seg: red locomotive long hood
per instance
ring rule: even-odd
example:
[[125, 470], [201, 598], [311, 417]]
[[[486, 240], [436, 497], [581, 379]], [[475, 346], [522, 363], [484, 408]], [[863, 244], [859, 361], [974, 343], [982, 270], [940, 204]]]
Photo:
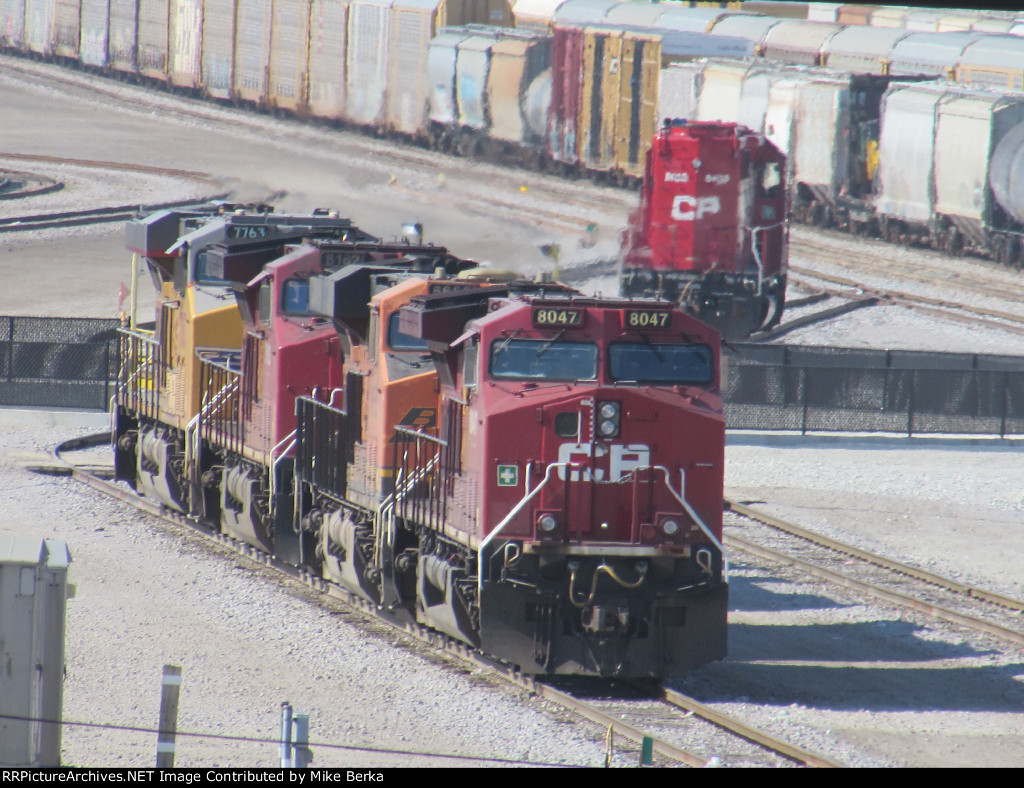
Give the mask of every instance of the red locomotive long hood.
[[781, 171], [782, 154], [760, 136], [734, 124], [692, 123], [663, 129], [655, 138], [648, 156], [639, 209], [630, 217], [629, 228], [623, 240], [624, 265], [660, 271], [696, 272], [717, 271], [727, 273], [773, 275], [785, 266], [784, 224], [786, 199], [781, 180], [775, 185], [770, 176]]
[[[642, 544], [662, 516], [675, 515], [685, 522], [686, 540], [707, 542], [696, 523], [697, 518], [720, 540], [724, 450], [724, 422], [718, 395], [682, 388], [608, 388], [558, 394], [526, 393], [500, 412], [489, 414], [487, 433], [476, 447], [483, 480], [483, 532], [502, 526], [502, 534], [529, 538], [535, 536], [538, 518], [548, 513], [572, 529], [560, 536], [569, 541]], [[537, 490], [529, 502], [508, 522], [509, 515], [524, 497]], [[524, 430], [525, 423], [538, 424], [539, 430]]]

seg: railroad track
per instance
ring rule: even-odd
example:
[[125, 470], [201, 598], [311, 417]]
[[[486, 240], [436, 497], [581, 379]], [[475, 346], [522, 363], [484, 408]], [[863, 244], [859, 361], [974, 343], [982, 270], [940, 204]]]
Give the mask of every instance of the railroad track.
[[[391, 629], [454, 658], [488, 670], [513, 686], [530, 692], [605, 730], [609, 750], [638, 764], [648, 748], [655, 765], [682, 765], [701, 767], [717, 765], [774, 766], [783, 764], [818, 767], [836, 767], [842, 764], [761, 731], [671, 689], [658, 687], [648, 696], [642, 696], [649, 688], [641, 687], [641, 696], [595, 699], [547, 681], [522, 674], [446, 636], [383, 614], [380, 610], [319, 577], [279, 561], [269, 555], [220, 533], [216, 529], [171, 511], [153, 501], [141, 497], [111, 481], [112, 468], [108, 462], [92, 457], [77, 463], [70, 459], [74, 452], [110, 444], [109, 433], [99, 433], [67, 441], [54, 449], [54, 462], [29, 467], [37, 472], [67, 475], [110, 497], [114, 497], [177, 528], [186, 528], [262, 566], [270, 567], [337, 602], [374, 624], [384, 623]], [[712, 752], [697, 753], [679, 741], [693, 737], [697, 725], [707, 728], [696, 735]], [[713, 753], [728, 752], [728, 757]]]
[[833, 296], [862, 301], [872, 299], [875, 304], [899, 304], [949, 320], [1019, 333], [1024, 333], [1024, 316], [995, 309], [969, 305], [958, 301], [914, 294], [892, 289], [873, 287], [849, 278], [815, 271], [797, 266], [791, 266], [789, 270], [803, 278], [790, 277], [792, 282], [810, 286], [811, 281], [822, 281], [842, 286], [848, 290], [826, 288], [826, 292]]
[[0, 200], [12, 200], [51, 193], [64, 188], [64, 183], [45, 176], [29, 172], [13, 171], [0, 169]]
[[28, 214], [0, 217], [0, 233], [27, 232], [49, 229], [76, 227], [130, 220], [141, 213], [223, 199], [229, 197], [223, 183], [206, 173], [118, 162], [86, 160], [0, 152], [0, 160], [10, 159], [36, 163], [70, 165], [99, 170], [162, 176], [194, 180], [217, 190], [209, 195], [188, 200], [148, 204], [125, 204], [101, 207], [83, 210]]
[[[1010, 269], [981, 259], [971, 261], [971, 267], [964, 266], [961, 258], [950, 257], [925, 249], [910, 262], [899, 258], [888, 244], [860, 239], [860, 243], [852, 243], [844, 236], [838, 236], [819, 230], [817, 238], [797, 226], [790, 242], [791, 257], [804, 258], [846, 271], [859, 277], [870, 275], [918, 283], [931, 289], [952, 288], [956, 293], [1019, 303], [1024, 302], [1024, 277]], [[790, 270], [825, 279], [825, 272], [794, 265]], [[837, 282], [850, 281], [839, 275], [835, 275]], [[839, 249], [835, 243], [841, 240], [846, 241]], [[980, 278], [990, 273], [993, 280]], [[979, 268], [984, 269], [980, 275], [976, 273]], [[857, 286], [864, 286], [858, 279]]]
[[[959, 291], [1005, 300], [1008, 296], [1024, 301], [1024, 280], [1011, 269], [981, 258], [971, 260], [973, 265], [986, 268], [1000, 279], [999, 284], [980, 280], [961, 271], [957, 263], [961, 259], [923, 248], [911, 263], [892, 254], [892, 245], [872, 239], [857, 239], [859, 243], [854, 244], [851, 237], [815, 229], [819, 237], [812, 237], [802, 225], [795, 225], [790, 245], [791, 254], [807, 257], [859, 273], [870, 272], [890, 278], [896, 277], [929, 285], [942, 285], [954, 287]], [[843, 246], [839, 249], [833, 244], [842, 240]]]
[[[284, 119], [291, 125], [294, 133], [309, 137], [310, 142], [321, 145], [344, 134], [345, 146], [358, 151], [358, 167], [377, 174], [390, 188], [426, 200], [436, 200], [440, 190], [446, 203], [462, 213], [478, 213], [483, 206], [498, 214], [515, 216], [525, 222], [552, 232], [585, 234], [590, 226], [614, 227], [616, 232], [625, 224], [627, 213], [638, 203], [635, 191], [607, 187], [595, 193], [597, 187], [587, 181], [576, 182], [537, 173], [523, 171], [377, 138], [366, 132], [314, 119], [292, 116], [280, 117], [244, 111], [209, 98], [168, 96], [166, 100], [174, 102], [174, 115], [237, 129], [239, 124], [255, 131], [279, 130]], [[5, 57], [5, 67], [32, 81], [42, 76], [60, 84], [70, 84], [125, 104], [123, 92], [131, 87], [107, 77], [86, 76]], [[175, 170], [139, 167], [139, 173], [175, 175]], [[137, 87], [139, 95], [156, 102], [153, 91]], [[209, 178], [208, 174], [181, 172], [181, 177]], [[133, 166], [107, 162], [111, 166], [129, 170]], [[46, 157], [22, 156], [24, 160], [40, 160]], [[531, 187], [515, 187], [529, 179]], [[353, 165], [352, 157], [346, 157], [346, 168]], [[546, 206], [552, 201], [559, 206], [556, 210]], [[94, 163], [65, 160], [87, 166]], [[0, 159], [9, 156], [0, 152]]]
[[994, 637], [1017, 647], [1024, 646], [1024, 601], [982, 589], [863, 550], [816, 533], [738, 502], [726, 499], [727, 508], [737, 516], [724, 538], [726, 545], [774, 562], [788, 565], [802, 572], [911, 610]]

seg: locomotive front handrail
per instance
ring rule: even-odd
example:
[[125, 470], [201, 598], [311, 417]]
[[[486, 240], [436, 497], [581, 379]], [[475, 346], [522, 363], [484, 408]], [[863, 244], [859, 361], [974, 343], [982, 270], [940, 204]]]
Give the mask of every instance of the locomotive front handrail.
[[747, 228], [751, 233], [751, 248], [758, 271], [757, 288], [757, 292], [761, 291], [764, 275], [764, 266], [758, 246], [757, 242], [759, 233], [764, 233], [776, 229], [784, 224], [780, 222], [769, 226]]
[[[648, 466], [663, 472], [665, 476], [665, 482], [666, 486], [673, 496], [684, 508], [689, 515], [708, 538], [719, 550], [722, 556], [723, 562], [723, 580], [728, 583], [729, 563], [723, 545], [715, 536], [692, 507], [686, 500], [685, 497], [677, 493], [670, 483], [670, 475], [668, 469], [664, 466]], [[685, 484], [685, 474], [684, 476], [684, 486]]]
[[518, 514], [529, 501], [550, 481], [552, 470], [559, 468], [581, 468], [580, 464], [572, 462], [559, 462], [548, 465], [543, 479], [533, 490], [529, 491], [529, 480], [527, 476], [526, 483], [528, 492], [524, 496], [509, 513], [481, 542], [477, 550], [478, 578], [478, 593], [482, 593], [484, 569], [483, 551]]

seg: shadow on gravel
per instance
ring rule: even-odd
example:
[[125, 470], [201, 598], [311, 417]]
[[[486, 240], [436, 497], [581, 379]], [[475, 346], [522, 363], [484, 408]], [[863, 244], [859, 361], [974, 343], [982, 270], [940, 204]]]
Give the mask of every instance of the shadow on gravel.
[[742, 702], [784, 707], [793, 705], [832, 710], [903, 711], [980, 711], [1021, 713], [1024, 708], [1024, 657], [1010, 646], [977, 647], [966, 641], [956, 628], [943, 623], [916, 623], [891, 608], [832, 600], [828, 596], [802, 593], [799, 585], [755, 572], [745, 576], [733, 573], [730, 580], [729, 656], [725, 661], [704, 666], [687, 677], [670, 683], [675, 688], [705, 703]]
[[1019, 682], [1024, 673], [1024, 663], [996, 666], [928, 668], [908, 666], [780, 665], [723, 662], [706, 666], [687, 678], [670, 684], [676, 689], [708, 704], [738, 702], [782, 707], [793, 706], [839, 711], [903, 712], [907, 711], [1004, 712], [1019, 715], [1024, 707], [1024, 686]]
[[834, 608], [844, 606], [829, 597], [815, 594], [791, 593], [784, 586], [791, 585], [788, 581], [765, 574], [761, 575], [746, 573], [742, 577], [733, 572], [729, 577], [730, 593], [730, 612], [758, 612]]

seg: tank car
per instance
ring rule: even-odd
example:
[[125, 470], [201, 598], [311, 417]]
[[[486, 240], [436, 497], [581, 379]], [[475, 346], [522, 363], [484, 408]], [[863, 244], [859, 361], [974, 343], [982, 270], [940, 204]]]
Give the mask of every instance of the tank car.
[[786, 157], [762, 135], [734, 123], [667, 121], [655, 136], [648, 154], [638, 209], [632, 213], [623, 238], [619, 288], [622, 296], [665, 298], [679, 303], [689, 312], [730, 338], [743, 337], [778, 324], [784, 308], [788, 253]]
[[418, 620], [518, 667], [523, 673], [650, 677], [676, 675], [726, 654], [727, 573], [721, 540], [724, 426], [719, 385], [719, 336], [714, 330], [666, 302], [584, 298], [561, 290], [523, 294], [439, 294], [416, 297], [402, 311], [401, 330], [428, 341], [442, 382], [438, 436], [402, 427], [392, 448], [397, 473], [389, 515], [379, 524], [384, 545], [404, 543], [404, 565], [415, 568], [415, 609]]

